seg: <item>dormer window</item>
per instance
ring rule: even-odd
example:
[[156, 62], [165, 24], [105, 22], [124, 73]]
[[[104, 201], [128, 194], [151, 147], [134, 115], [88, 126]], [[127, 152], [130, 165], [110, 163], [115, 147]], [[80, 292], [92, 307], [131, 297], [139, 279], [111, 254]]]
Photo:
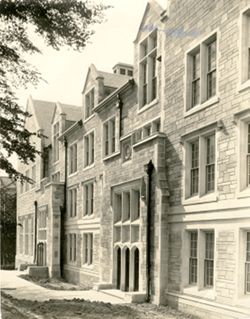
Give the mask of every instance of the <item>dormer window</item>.
[[87, 119], [89, 117], [93, 114], [94, 104], [94, 99], [95, 95], [94, 88], [86, 94], [85, 99], [85, 119]]
[[139, 104], [141, 108], [153, 101], [157, 96], [157, 74], [156, 70], [157, 50], [157, 32], [156, 30], [148, 36], [140, 45], [140, 61], [139, 72], [140, 80], [139, 78], [140, 87]]

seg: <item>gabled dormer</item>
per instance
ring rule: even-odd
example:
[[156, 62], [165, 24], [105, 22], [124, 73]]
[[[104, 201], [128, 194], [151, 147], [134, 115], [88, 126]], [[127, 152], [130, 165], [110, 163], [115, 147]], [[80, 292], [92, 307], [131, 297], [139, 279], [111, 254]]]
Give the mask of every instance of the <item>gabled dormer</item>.
[[[116, 90], [125, 84], [132, 76], [127, 74], [133, 72], [133, 68], [131, 65], [123, 63], [117, 63], [113, 69], [117, 73], [111, 73], [97, 70], [97, 69], [92, 63], [89, 68], [82, 93], [82, 101], [84, 113], [84, 120], [88, 119], [94, 114], [94, 110], [99, 104], [102, 101]], [[121, 69], [124, 69], [124, 73], [126, 74], [121, 74]]]

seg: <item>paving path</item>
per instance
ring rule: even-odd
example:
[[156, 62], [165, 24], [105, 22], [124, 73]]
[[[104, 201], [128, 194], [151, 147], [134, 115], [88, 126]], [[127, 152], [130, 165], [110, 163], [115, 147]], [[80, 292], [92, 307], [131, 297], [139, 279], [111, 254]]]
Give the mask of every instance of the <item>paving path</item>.
[[91, 301], [108, 302], [114, 304], [121, 304], [126, 302], [121, 299], [107, 294], [100, 291], [91, 290], [83, 291], [71, 291], [61, 290], [63, 291], [55, 290], [51, 290], [37, 285], [31, 282], [24, 279], [17, 277], [24, 272], [0, 270], [1, 290], [17, 299], [25, 299], [32, 300], [43, 301], [51, 299], [64, 299], [71, 300], [75, 298], [85, 299]]

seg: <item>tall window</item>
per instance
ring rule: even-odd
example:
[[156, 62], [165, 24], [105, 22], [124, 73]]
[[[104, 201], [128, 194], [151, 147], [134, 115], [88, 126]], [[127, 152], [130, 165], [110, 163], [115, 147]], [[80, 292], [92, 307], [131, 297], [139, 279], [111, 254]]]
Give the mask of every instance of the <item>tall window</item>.
[[212, 135], [206, 138], [206, 192], [209, 192], [214, 191], [215, 185], [215, 137], [216, 136]]
[[24, 226], [25, 226], [23, 222], [24, 221], [20, 219], [19, 221], [21, 225], [20, 224], [19, 231], [19, 253], [22, 254], [23, 254], [23, 240]]
[[192, 96], [192, 107], [193, 107], [200, 103], [200, 52], [198, 52], [192, 56]]
[[38, 219], [38, 240], [42, 241], [47, 239], [47, 210], [43, 210], [39, 212]]
[[83, 264], [91, 265], [93, 262], [93, 234], [91, 233], [85, 233], [83, 236]]
[[197, 240], [198, 242], [198, 236], [197, 231], [194, 231], [190, 232], [190, 249], [189, 268], [189, 282], [190, 284], [194, 284], [197, 283], [197, 274], [198, 260], [197, 249], [198, 245]]
[[75, 217], [77, 214], [77, 190], [75, 187], [74, 189], [70, 189], [68, 192], [68, 201], [69, 213], [69, 217]]
[[212, 232], [206, 232], [205, 235], [205, 251], [204, 270], [204, 286], [213, 286], [214, 276], [214, 233]]
[[187, 54], [187, 77], [186, 100], [186, 110], [189, 110], [198, 105], [200, 105], [216, 95], [217, 77], [217, 38], [215, 34], [209, 38]]
[[54, 162], [59, 160], [59, 139], [58, 141], [59, 133], [59, 123], [58, 121], [55, 125], [54, 123], [53, 130], [53, 158]]
[[247, 81], [250, 80], [250, 8], [247, 9], [247, 10], [243, 12], [242, 17], [241, 41], [242, 45], [241, 50], [241, 84], [242, 84]]
[[91, 132], [91, 133], [84, 137], [84, 160], [85, 166], [88, 166], [94, 163], [94, 132]]
[[195, 141], [196, 142], [191, 143], [191, 182], [191, 195], [195, 195], [198, 194], [199, 186], [199, 140]]
[[157, 46], [157, 32], [156, 30], [144, 40], [140, 45], [140, 81], [141, 81], [139, 101], [140, 107], [142, 107], [155, 99], [157, 95], [157, 74], [156, 70]]
[[76, 261], [76, 234], [69, 234], [69, 261], [74, 262]]
[[24, 225], [25, 233], [25, 252], [24, 250], [25, 255], [28, 255], [29, 253], [29, 226], [28, 219], [26, 216]]
[[30, 219], [29, 218], [30, 226], [30, 253], [29, 253], [32, 257], [33, 253], [34, 247], [34, 218], [32, 215]]
[[247, 186], [250, 186], [250, 123], [248, 123], [248, 131], [247, 146]]
[[86, 119], [92, 115], [93, 114], [94, 104], [95, 93], [94, 88], [87, 94], [86, 93], [85, 100], [85, 117]]
[[246, 253], [245, 274], [245, 289], [246, 293], [250, 293], [250, 233], [248, 230], [246, 240]]
[[91, 215], [93, 214], [94, 196], [94, 185], [92, 181], [91, 183], [84, 184], [84, 215]]
[[215, 192], [215, 149], [216, 151], [215, 142], [215, 133], [213, 132], [205, 135], [201, 135], [193, 139], [189, 142], [185, 143], [186, 154], [185, 159], [185, 198], [196, 196], [200, 197], [206, 194]]
[[115, 122], [115, 118], [113, 118], [104, 123], [104, 156], [106, 156], [110, 155], [115, 152], [116, 148], [116, 137], [115, 135], [116, 131]]
[[208, 99], [215, 95], [216, 93], [216, 40], [213, 40], [212, 42], [207, 45], [207, 54], [208, 58], [207, 69], [208, 67], [207, 74], [207, 97]]
[[69, 173], [71, 174], [77, 171], [77, 143], [76, 143], [71, 146], [70, 145], [69, 152]]

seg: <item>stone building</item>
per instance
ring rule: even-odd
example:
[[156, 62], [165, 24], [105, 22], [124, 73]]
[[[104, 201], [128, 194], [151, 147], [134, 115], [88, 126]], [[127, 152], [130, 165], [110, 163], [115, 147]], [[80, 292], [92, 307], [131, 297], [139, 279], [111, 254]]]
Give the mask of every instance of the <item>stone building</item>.
[[250, 95], [250, 3], [246, 0], [214, 1], [198, 0], [169, 0], [163, 9], [156, 1], [151, 0], [147, 5], [134, 42], [134, 64], [116, 63], [112, 73], [99, 71], [93, 64], [89, 67], [82, 93], [82, 107], [28, 99], [27, 110], [34, 115], [26, 120], [26, 127], [38, 134], [34, 141], [43, 154], [33, 165], [19, 168], [34, 180], [33, 184], [19, 185], [17, 202], [18, 222], [24, 227], [18, 227], [18, 239], [16, 264], [35, 264], [47, 266], [51, 276], [63, 276], [69, 281], [90, 286], [116, 294], [118, 290], [124, 291], [124, 297], [129, 301], [139, 302], [144, 300], [160, 304], [169, 304], [182, 310], [211, 318], [243, 318], [250, 313]]

